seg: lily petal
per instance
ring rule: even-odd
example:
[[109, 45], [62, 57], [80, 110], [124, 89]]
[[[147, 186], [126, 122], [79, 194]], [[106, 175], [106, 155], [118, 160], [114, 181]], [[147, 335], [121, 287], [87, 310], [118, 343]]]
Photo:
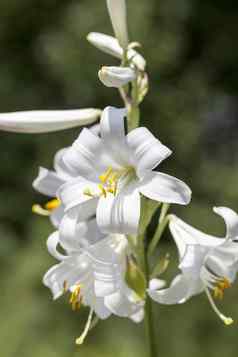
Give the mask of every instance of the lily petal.
[[89, 264], [88, 257], [82, 256], [79, 263], [78, 257], [71, 257], [66, 259], [62, 262], [52, 267], [45, 275], [43, 279], [44, 285], [51, 289], [54, 299], [58, 298], [62, 295], [65, 290], [65, 285], [69, 289], [73, 286], [80, 281], [82, 281], [84, 276], [87, 272]]
[[231, 209], [226, 207], [214, 207], [213, 209], [215, 213], [216, 213], [221, 216], [224, 220], [226, 224], [227, 234], [227, 238], [233, 239], [238, 237], [238, 214]]
[[50, 215], [50, 219], [52, 223], [55, 228], [58, 228], [60, 223], [61, 223], [62, 219], [64, 215], [64, 208], [61, 204], [59, 207], [55, 208], [51, 214]]
[[188, 299], [189, 295], [188, 296], [189, 290], [189, 281], [182, 275], [177, 275], [171, 284], [169, 288], [161, 290], [152, 290], [148, 289], [148, 293], [151, 298], [155, 301], [161, 304], [166, 304], [166, 305], [182, 303], [186, 301]]
[[135, 314], [139, 311], [141, 310], [141, 304], [136, 304], [135, 302], [131, 302], [128, 298], [123, 292], [123, 290], [110, 295], [105, 297], [105, 306], [114, 314], [121, 317], [126, 317], [131, 316]]
[[224, 243], [224, 239], [211, 236], [211, 235], [206, 234], [186, 223], [179, 218], [174, 215], [172, 215], [170, 219], [169, 227], [172, 235], [178, 248], [181, 259], [184, 256], [188, 245], [195, 245], [195, 244], [208, 247], [215, 247], [220, 245]]
[[45, 133], [62, 130], [79, 126], [87, 125], [93, 123], [99, 118], [101, 114], [101, 110], [97, 109], [81, 109], [79, 110], [74, 110], [38, 111], [27, 111], [8, 113], [4, 113], [0, 114], [0, 130], [11, 132], [22, 133]]
[[47, 196], [56, 197], [56, 193], [59, 188], [65, 183], [65, 180], [58, 175], [58, 174], [54, 172], [41, 167], [40, 167], [38, 175], [36, 179], [34, 180], [33, 185], [34, 188], [41, 193], [47, 195]]
[[67, 257], [67, 256], [62, 254], [58, 252], [57, 247], [57, 246], [59, 242], [59, 232], [57, 231], [50, 235], [47, 241], [47, 247], [50, 254], [55, 258], [60, 261], [66, 259]]
[[144, 171], [153, 169], [161, 163], [165, 159], [171, 155], [172, 151], [161, 143], [158, 139], [156, 139], [152, 133], [148, 129], [144, 127], [139, 128], [135, 129], [128, 134], [126, 138], [127, 139], [127, 143], [132, 152], [134, 156], [135, 165], [136, 165], [139, 177]]
[[57, 151], [54, 158], [54, 165], [53, 165], [56, 172], [60, 177], [66, 181], [73, 178], [75, 175], [75, 174], [70, 168], [66, 166], [63, 159], [65, 155], [70, 148], [68, 147], [69, 148], [64, 148], [60, 150]]
[[175, 203], [185, 205], [189, 203], [191, 198], [191, 191], [189, 187], [185, 183], [178, 179], [174, 177], [158, 172], [149, 172], [142, 180], [139, 187], [139, 191], [145, 196], [153, 200], [166, 203]]
[[86, 177], [90, 179], [98, 179], [98, 173], [102, 173], [105, 167], [101, 161], [102, 160], [98, 160], [98, 155], [102, 155], [103, 149], [102, 140], [98, 136], [94, 135], [91, 131], [87, 129], [83, 129], [78, 137], [73, 144], [65, 153], [63, 157], [64, 164], [73, 172], [75, 176], [81, 176]]
[[124, 118], [127, 112], [126, 109], [120, 109], [112, 107], [108, 107], [103, 110], [102, 118], [100, 123], [101, 131], [101, 136], [104, 143], [110, 152], [112, 154], [120, 161], [122, 165], [128, 162], [128, 151], [126, 143], [125, 129], [124, 122]]
[[129, 185], [126, 188], [115, 196], [112, 194], [108, 194], [106, 198], [101, 196], [97, 208], [97, 222], [101, 230], [106, 233], [116, 233], [120, 232], [122, 234], [136, 234], [138, 230], [139, 221], [140, 215], [140, 196], [138, 191], [134, 185]]
[[112, 24], [116, 38], [117, 38], [119, 43], [125, 51], [127, 49], [128, 45], [128, 40], [127, 19], [126, 4], [125, 0], [107, 0], [107, 5]]
[[[60, 200], [64, 206], [66, 212], [71, 209], [84, 203], [86, 203], [90, 201], [95, 201], [95, 205], [97, 201], [98, 200], [89, 196], [84, 193], [86, 189], [90, 188], [93, 192], [98, 192], [98, 188], [97, 184], [90, 181], [88, 181], [81, 177], [77, 177], [77, 178], [71, 180], [60, 186], [60, 187], [57, 194], [59, 196]], [[80, 210], [80, 207], [77, 208]]]

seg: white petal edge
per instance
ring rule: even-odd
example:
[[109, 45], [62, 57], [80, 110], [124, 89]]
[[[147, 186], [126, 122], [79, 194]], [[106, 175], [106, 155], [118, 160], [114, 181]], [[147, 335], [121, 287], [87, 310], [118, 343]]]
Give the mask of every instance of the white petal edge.
[[184, 302], [188, 299], [189, 295], [188, 296], [189, 290], [189, 283], [187, 279], [182, 275], [177, 275], [172, 282], [170, 287], [166, 289], [160, 290], [152, 290], [148, 289], [148, 294], [151, 298], [152, 299], [158, 303], [167, 305], [183, 303]]
[[132, 152], [135, 161], [134, 165], [136, 166], [137, 170], [139, 176], [143, 174], [144, 171], [153, 169], [157, 166], [164, 160], [172, 154], [172, 151], [160, 142], [148, 129], [144, 127], [140, 127], [135, 129], [128, 134], [126, 138], [127, 143]]
[[216, 214], [220, 215], [224, 220], [226, 225], [227, 234], [227, 238], [232, 239], [237, 238], [238, 236], [238, 216], [236, 212], [229, 208], [225, 207], [214, 207], [213, 210]]
[[39, 172], [37, 178], [33, 181], [33, 185], [34, 189], [43, 194], [48, 196], [55, 197], [56, 197], [57, 190], [65, 183], [65, 180], [61, 177], [55, 172], [48, 170], [44, 168], [40, 167]]
[[160, 172], [148, 172], [140, 183], [139, 186], [139, 191], [145, 196], [153, 200], [165, 203], [172, 203], [177, 204], [186, 205], [190, 202], [191, 198], [191, 191], [189, 187], [182, 181], [172, 176], [164, 174]]
[[170, 219], [169, 228], [176, 244], [181, 258], [185, 255], [187, 245], [200, 245], [206, 247], [215, 247], [220, 245], [224, 243], [224, 239], [215, 237], [211, 235], [206, 234], [199, 230], [193, 227], [174, 215], [171, 215]]

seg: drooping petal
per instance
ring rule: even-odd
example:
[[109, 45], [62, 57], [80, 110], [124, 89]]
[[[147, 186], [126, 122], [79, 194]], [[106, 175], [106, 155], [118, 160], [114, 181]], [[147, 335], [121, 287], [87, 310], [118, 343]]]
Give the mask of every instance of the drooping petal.
[[140, 196], [138, 191], [132, 184], [127, 187], [115, 196], [112, 194], [108, 194], [106, 198], [101, 196], [97, 208], [97, 222], [101, 230], [106, 233], [116, 233], [120, 232], [122, 234], [136, 234], [138, 230], [139, 221], [140, 215]]
[[102, 141], [98, 136], [94, 135], [91, 131], [87, 129], [83, 129], [79, 136], [73, 144], [65, 153], [63, 157], [64, 164], [73, 172], [75, 176], [82, 176], [95, 181], [98, 177], [98, 173], [102, 173], [105, 168], [104, 162], [103, 162], [97, 158], [101, 157], [104, 150], [102, 143]]
[[215, 213], [216, 213], [222, 217], [223, 217], [224, 220], [226, 224], [227, 234], [227, 238], [232, 239], [238, 238], [238, 214], [231, 209], [226, 207], [214, 207], [213, 209]]
[[4, 113], [0, 114], [0, 130], [11, 132], [22, 133], [44, 133], [62, 130], [79, 126], [87, 125], [92, 123], [96, 121], [101, 115], [101, 111], [97, 109], [81, 109], [77, 110], [35, 111], [28, 111], [8, 113]]
[[174, 203], [178, 204], [185, 205], [189, 203], [191, 198], [191, 191], [189, 187], [185, 183], [178, 179], [172, 176], [167, 175], [160, 172], [149, 172], [142, 180], [139, 187], [139, 191], [145, 196], [153, 200], [165, 203]]
[[44, 276], [43, 281], [44, 285], [50, 288], [52, 292], [54, 299], [56, 299], [60, 297], [66, 289], [69, 289], [76, 284], [81, 281], [88, 270], [89, 262], [86, 256], [82, 256], [80, 260], [76, 257], [70, 257], [66, 259], [62, 262], [52, 267]]
[[107, 5], [112, 24], [114, 31], [114, 32], [119, 43], [124, 50], [126, 50], [128, 46], [128, 38], [127, 21], [127, 17], [126, 4], [125, 0], [107, 0]]
[[148, 289], [148, 293], [151, 298], [155, 301], [161, 304], [168, 304], [166, 305], [182, 303], [186, 301], [189, 297], [189, 281], [182, 275], [177, 275], [171, 284], [169, 288], [161, 290], [152, 290]]
[[[123, 55], [123, 50], [121, 46], [119, 44], [117, 39], [111, 36], [105, 34], [93, 32], [88, 34], [87, 38], [89, 42], [100, 50], [119, 59], [122, 59]], [[129, 49], [127, 52], [127, 57], [139, 70], [144, 71], [146, 66], [146, 62], [144, 58], [136, 51], [133, 49]]]
[[131, 150], [132, 156], [134, 160], [134, 165], [136, 166], [138, 175], [141, 176], [144, 171], [153, 169], [161, 163], [166, 158], [171, 155], [172, 151], [161, 143], [158, 139], [156, 139], [152, 133], [146, 128], [140, 127], [130, 132], [127, 136], [127, 144]]
[[169, 227], [172, 235], [174, 239], [179, 251], [180, 257], [184, 257], [186, 250], [187, 245], [195, 245], [195, 244], [208, 247], [215, 247], [223, 243], [224, 241], [223, 239], [214, 237], [206, 234], [186, 223], [174, 215], [172, 215], [170, 219]]
[[132, 81], [136, 78], [136, 71], [129, 67], [117, 67], [113, 66], [109, 67], [103, 66], [98, 73], [99, 78], [104, 85], [108, 87], [119, 88], [127, 84]]
[[140, 311], [142, 306], [140, 303], [136, 303], [131, 301], [130, 300], [123, 290], [120, 290], [116, 292], [115, 293], [105, 297], [105, 306], [114, 314], [121, 317], [129, 317], [134, 315]]
[[35, 189], [41, 193], [47, 195], [47, 196], [56, 197], [57, 190], [65, 183], [65, 180], [58, 175], [58, 174], [54, 172], [41, 167], [40, 166], [38, 175], [36, 179], [34, 180], [33, 185], [34, 189]]
[[57, 249], [57, 247], [59, 243], [59, 232], [57, 231], [50, 235], [47, 241], [47, 248], [49, 253], [55, 258], [60, 261], [66, 259], [67, 257], [67, 256], [60, 253]]

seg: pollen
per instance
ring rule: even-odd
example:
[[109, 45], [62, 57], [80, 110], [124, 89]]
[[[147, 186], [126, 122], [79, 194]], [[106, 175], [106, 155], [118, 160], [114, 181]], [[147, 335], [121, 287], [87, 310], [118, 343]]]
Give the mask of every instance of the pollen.
[[39, 215], [44, 216], [49, 216], [55, 209], [59, 207], [61, 203], [59, 199], [55, 198], [46, 203], [42, 208], [42, 206], [38, 204], [34, 204], [32, 207], [32, 212]]
[[60, 206], [61, 203], [59, 199], [56, 198], [51, 200], [45, 204], [45, 209], [49, 211], [52, 211]]
[[74, 290], [71, 294], [69, 302], [71, 304], [73, 312], [74, 311], [79, 310], [81, 306], [81, 288], [80, 284], [76, 286]]
[[226, 278], [223, 278], [217, 281], [215, 288], [214, 286], [214, 298], [222, 300], [224, 296], [224, 291], [229, 288], [231, 287], [231, 285], [230, 281]]

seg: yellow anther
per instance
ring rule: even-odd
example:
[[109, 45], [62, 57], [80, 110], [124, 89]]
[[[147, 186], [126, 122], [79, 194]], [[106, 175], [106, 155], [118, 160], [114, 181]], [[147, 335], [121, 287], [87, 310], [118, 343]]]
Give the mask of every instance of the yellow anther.
[[43, 208], [42, 206], [38, 204], [34, 204], [32, 207], [32, 212], [39, 215], [44, 216], [49, 216], [52, 211], [59, 207], [61, 203], [59, 199], [55, 198], [46, 203]]
[[72, 306], [72, 310], [75, 311], [80, 309], [81, 305], [81, 286], [79, 285], [77, 285], [74, 290], [71, 294], [70, 299], [69, 301]]
[[99, 179], [104, 185], [108, 180], [113, 171], [111, 167], [109, 167], [103, 174], [99, 176]]
[[56, 198], [51, 200], [45, 204], [45, 209], [49, 211], [52, 211], [60, 206], [61, 203], [59, 199]]
[[68, 289], [68, 286], [67, 281], [64, 281], [63, 284], [63, 293], [66, 293]]
[[227, 289], [231, 287], [231, 285], [230, 281], [226, 278], [221, 278], [217, 283], [214, 289], [214, 298], [216, 298], [222, 300], [224, 296], [224, 292], [226, 288]]
[[86, 188], [83, 192], [83, 194], [90, 197], [94, 197], [94, 195], [91, 191], [90, 188]]

